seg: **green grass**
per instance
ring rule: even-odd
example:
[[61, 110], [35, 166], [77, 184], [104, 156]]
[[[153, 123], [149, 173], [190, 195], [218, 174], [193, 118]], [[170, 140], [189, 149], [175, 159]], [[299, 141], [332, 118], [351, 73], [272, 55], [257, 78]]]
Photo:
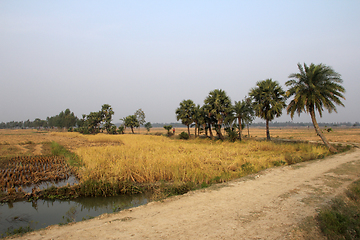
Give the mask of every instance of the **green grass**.
[[80, 159], [76, 154], [71, 152], [68, 150], [63, 146], [55, 142], [52, 142], [51, 145], [51, 154], [57, 156], [64, 156], [70, 166], [77, 167], [81, 167], [82, 165], [82, 163]]
[[322, 209], [319, 214], [317, 218], [321, 230], [324, 235], [329, 239], [360, 239], [360, 180], [353, 183], [349, 188], [344, 197], [340, 197], [336, 198], [332, 201], [331, 205]]

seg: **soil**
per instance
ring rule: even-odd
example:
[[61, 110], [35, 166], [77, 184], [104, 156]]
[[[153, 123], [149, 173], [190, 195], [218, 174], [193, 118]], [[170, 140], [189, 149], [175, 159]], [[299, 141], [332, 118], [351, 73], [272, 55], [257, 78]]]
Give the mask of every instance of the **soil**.
[[[29, 233], [17, 238], [22, 239], [310, 239], [322, 239], [321, 235], [314, 225], [307, 223], [313, 219], [320, 207], [326, 204], [337, 195], [344, 192], [350, 183], [360, 178], [360, 150], [357, 148], [347, 153], [338, 154], [322, 159], [289, 166], [278, 167], [265, 170], [257, 174], [223, 184], [218, 184], [206, 189], [193, 191], [181, 196], [176, 196], [157, 202], [151, 202], [146, 205], [112, 214], [106, 214], [93, 219], [63, 226], [50, 226], [45, 229]], [[306, 235], [305, 227], [312, 228], [311, 236]]]

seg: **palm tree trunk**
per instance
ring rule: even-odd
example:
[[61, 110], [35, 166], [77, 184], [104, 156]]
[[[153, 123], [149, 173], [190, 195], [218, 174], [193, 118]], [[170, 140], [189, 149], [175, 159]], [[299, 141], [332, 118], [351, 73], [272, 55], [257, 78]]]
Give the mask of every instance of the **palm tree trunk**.
[[211, 128], [211, 124], [209, 122], [209, 128], [210, 138], [213, 139], [213, 134]]
[[241, 142], [242, 128], [241, 123], [241, 119], [242, 118], [238, 117], [239, 127], [239, 139]]
[[317, 134], [328, 148], [329, 148], [329, 151], [335, 153], [338, 151], [331, 145], [330, 144], [322, 133], [320, 129], [316, 119], [314, 110], [310, 110], [310, 114], [315, 130]]
[[266, 120], [266, 130], [267, 140], [271, 140], [269, 130], [269, 120]]

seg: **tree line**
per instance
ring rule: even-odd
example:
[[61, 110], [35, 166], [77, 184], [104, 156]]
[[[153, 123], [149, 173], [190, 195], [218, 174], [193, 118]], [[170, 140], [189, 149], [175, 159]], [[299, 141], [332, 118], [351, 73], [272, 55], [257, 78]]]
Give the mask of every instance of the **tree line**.
[[[271, 79], [262, 80], [257, 82], [255, 87], [249, 90], [249, 95], [242, 100], [233, 104], [225, 91], [218, 89], [211, 91], [204, 101], [203, 106], [195, 105], [191, 99], [183, 100], [175, 111], [177, 119], [187, 126], [189, 136], [191, 124], [195, 126], [195, 138], [199, 133], [200, 129], [204, 130], [206, 135], [213, 138], [212, 128], [220, 140], [225, 138], [221, 130], [222, 128], [226, 130], [230, 139], [235, 139], [235, 135], [241, 141], [243, 125], [248, 125], [253, 121], [255, 116], [265, 120], [267, 141], [270, 139], [269, 123], [276, 118], [281, 116], [282, 112], [285, 107], [292, 120], [295, 113], [299, 115], [304, 112], [310, 115], [313, 125], [317, 134], [331, 151], [336, 152], [335, 148], [331, 146], [319, 128], [315, 114], [316, 111], [321, 118], [325, 108], [330, 114], [332, 111], [337, 112], [335, 105], [345, 106], [340, 99], [344, 99], [345, 88], [341, 85], [343, 81], [340, 74], [336, 72], [330, 67], [323, 64], [316, 65], [311, 62], [310, 66], [298, 64], [299, 72], [290, 74], [289, 79], [285, 84], [289, 89], [285, 92], [278, 82]], [[292, 97], [290, 102], [287, 106], [286, 101]]]
[[134, 114], [120, 119], [124, 123], [117, 128], [112, 122], [112, 117], [114, 114], [112, 107], [108, 104], [103, 104], [99, 112], [91, 112], [88, 114], [83, 114], [81, 118], [76, 117], [75, 114], [68, 109], [61, 111], [58, 115], [49, 117], [44, 120], [37, 118], [33, 121], [28, 120], [26, 121], [13, 121], [5, 123], [3, 122], [0, 123], [0, 129], [29, 128], [43, 129], [50, 128], [67, 129], [70, 131], [74, 131], [86, 134], [94, 134], [105, 131], [110, 134], [124, 133], [124, 131], [127, 127], [131, 128], [133, 134], [134, 132], [133, 128], [137, 128], [143, 125], [149, 132], [152, 127], [151, 122], [145, 123], [145, 113], [139, 108]]

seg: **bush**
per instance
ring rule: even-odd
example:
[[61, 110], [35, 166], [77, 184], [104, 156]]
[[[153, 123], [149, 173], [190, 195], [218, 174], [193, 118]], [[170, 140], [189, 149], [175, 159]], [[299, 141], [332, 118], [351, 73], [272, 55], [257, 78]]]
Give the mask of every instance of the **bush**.
[[228, 140], [232, 142], [235, 142], [238, 136], [237, 132], [229, 128], [227, 131], [228, 136]]
[[108, 133], [111, 134], [116, 134], [116, 126], [114, 125], [109, 128], [111, 129], [108, 129]]
[[122, 125], [121, 124], [118, 128], [117, 132], [120, 134], [124, 134], [125, 127]]
[[182, 132], [179, 134], [179, 138], [181, 139], [185, 139], [185, 140], [189, 139], [189, 137], [188, 133], [184, 132]]

